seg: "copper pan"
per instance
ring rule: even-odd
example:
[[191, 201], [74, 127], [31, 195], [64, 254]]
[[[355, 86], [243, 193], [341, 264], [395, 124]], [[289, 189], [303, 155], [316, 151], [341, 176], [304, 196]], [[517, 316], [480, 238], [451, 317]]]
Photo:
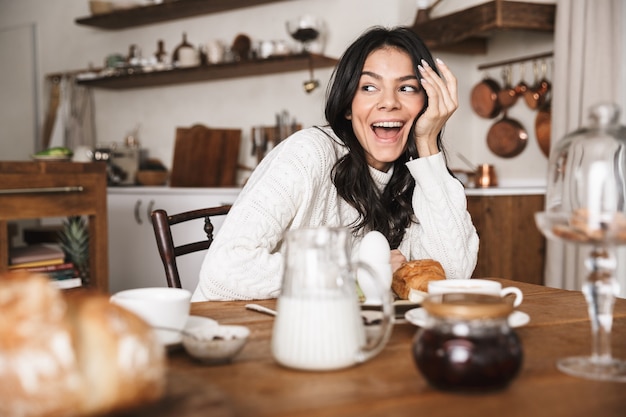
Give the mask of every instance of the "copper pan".
[[[490, 150], [495, 154], [504, 158], [510, 158], [516, 156], [524, 150], [528, 141], [528, 135], [525, 129], [519, 121], [508, 117], [507, 110], [515, 104], [515, 100], [511, 100], [508, 95], [500, 95], [503, 100], [500, 104], [503, 110], [503, 117], [498, 121], [492, 125], [487, 134], [487, 144]], [[505, 78], [505, 85], [509, 85], [508, 76], [506, 73], [502, 73]]]
[[498, 93], [498, 100], [502, 108], [503, 109], [510, 108], [517, 102], [518, 96], [515, 86], [512, 85], [512, 68], [508, 66], [502, 69], [503, 87]]
[[532, 63], [535, 76], [535, 82], [533, 87], [528, 87], [524, 93], [524, 99], [528, 107], [533, 110], [538, 110], [546, 102], [548, 94], [551, 88], [551, 84], [546, 77], [547, 65], [544, 61], [541, 69], [543, 77], [539, 78], [539, 73], [538, 64], [536, 61]]
[[505, 110], [504, 116], [492, 126], [488, 132], [487, 139], [487, 143], [490, 150], [495, 154], [504, 158], [510, 158], [516, 156], [522, 152], [526, 146], [528, 141], [528, 134], [519, 121], [508, 117]]
[[477, 84], [472, 90], [470, 99], [472, 108], [477, 115], [484, 118], [493, 119], [500, 113], [502, 109], [498, 99], [498, 94], [500, 90], [500, 85], [496, 81], [486, 76], [482, 81]]
[[540, 148], [544, 155], [548, 158], [550, 149], [551, 135], [551, 100], [548, 99], [541, 107], [538, 111], [535, 121], [535, 129], [537, 141]]

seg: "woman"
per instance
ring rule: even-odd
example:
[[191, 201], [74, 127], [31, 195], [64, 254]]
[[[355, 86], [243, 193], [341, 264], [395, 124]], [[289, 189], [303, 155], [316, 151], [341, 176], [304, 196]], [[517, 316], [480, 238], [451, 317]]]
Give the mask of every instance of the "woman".
[[279, 296], [283, 267], [283, 239], [287, 231], [304, 227], [341, 226], [350, 228], [357, 244], [366, 232], [376, 229], [386, 236], [392, 249], [392, 267], [394, 271], [407, 259], [431, 258], [440, 261], [450, 279], [469, 278], [476, 264], [478, 245], [478, 238], [466, 208], [466, 198], [462, 184], [451, 175], [446, 165], [441, 138], [442, 127], [458, 106], [456, 78], [440, 59], [436, 63], [418, 35], [405, 28], [388, 29], [376, 27], [363, 34], [346, 51], [335, 68], [328, 92], [325, 112], [328, 126], [303, 129], [284, 140], [265, 157], [254, 171], [231, 210], [204, 260], [193, 301], [273, 298]]

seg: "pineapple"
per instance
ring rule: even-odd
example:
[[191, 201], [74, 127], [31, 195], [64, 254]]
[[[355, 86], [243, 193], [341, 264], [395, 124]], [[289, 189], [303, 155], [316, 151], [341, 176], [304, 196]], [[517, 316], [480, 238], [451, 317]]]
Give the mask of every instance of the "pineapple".
[[59, 234], [59, 240], [61, 247], [69, 261], [73, 263], [75, 267], [78, 271], [81, 277], [83, 285], [88, 285], [89, 281], [89, 234], [86, 221], [82, 216], [69, 216], [63, 223], [63, 229]]

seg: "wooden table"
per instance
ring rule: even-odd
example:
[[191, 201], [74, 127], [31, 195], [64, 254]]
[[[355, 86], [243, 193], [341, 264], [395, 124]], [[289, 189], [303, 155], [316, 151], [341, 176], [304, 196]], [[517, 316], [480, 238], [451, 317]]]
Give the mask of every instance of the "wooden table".
[[[589, 323], [585, 301], [580, 292], [555, 289], [531, 284], [500, 280], [505, 285], [516, 285], [524, 291], [525, 299], [519, 310], [529, 313], [531, 320], [529, 324], [516, 330], [522, 341], [525, 355], [522, 371], [507, 389], [485, 394], [456, 394], [439, 391], [430, 387], [414, 365], [410, 347], [417, 328], [409, 323], [396, 323], [389, 343], [380, 355], [368, 362], [345, 370], [328, 372], [306, 372], [283, 368], [272, 359], [270, 348], [273, 317], [244, 309], [245, 302], [207, 302], [192, 304], [192, 314], [211, 317], [222, 323], [247, 325], [251, 330], [250, 340], [232, 364], [216, 366], [199, 365], [180, 350], [169, 354], [170, 369], [167, 397], [144, 415], [189, 417], [202, 416], [396, 416], [482, 416], [568, 416], [626, 416], [626, 383], [599, 382], [569, 376], [557, 370], [555, 364], [559, 357], [589, 354], [591, 347]], [[615, 357], [626, 358], [626, 299], [619, 299], [616, 304], [613, 331], [613, 352]], [[275, 304], [275, 299], [259, 302], [272, 308]]]

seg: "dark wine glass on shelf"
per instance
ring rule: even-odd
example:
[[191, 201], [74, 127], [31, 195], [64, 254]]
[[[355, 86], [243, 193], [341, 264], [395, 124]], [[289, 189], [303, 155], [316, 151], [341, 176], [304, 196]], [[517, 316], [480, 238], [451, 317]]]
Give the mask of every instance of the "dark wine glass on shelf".
[[305, 15], [287, 21], [286, 24], [287, 31], [291, 37], [301, 44], [300, 52], [314, 52], [311, 51], [313, 43], [322, 36], [323, 24], [322, 20], [313, 16]]
[[580, 129], [566, 136], [557, 143], [550, 156], [545, 211], [534, 214], [537, 226], [548, 239], [565, 242], [567, 246], [574, 245], [586, 251], [585, 263], [586, 275], [582, 288], [588, 307], [592, 338], [592, 355], [566, 357], [558, 360], [557, 367], [561, 371], [574, 376], [598, 380], [626, 382], [626, 360], [614, 358], [611, 353], [611, 336], [615, 298], [620, 295], [620, 286], [616, 276], [617, 261], [616, 254], [617, 247], [626, 245], [626, 179], [622, 176], [626, 169], [626, 127], [618, 125], [619, 109], [613, 104], [600, 104], [591, 109], [590, 127]]

